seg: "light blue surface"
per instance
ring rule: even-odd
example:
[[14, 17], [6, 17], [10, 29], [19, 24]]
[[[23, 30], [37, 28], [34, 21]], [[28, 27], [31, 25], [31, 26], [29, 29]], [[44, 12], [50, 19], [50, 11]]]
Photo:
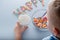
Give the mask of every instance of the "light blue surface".
[[[19, 8], [20, 6], [25, 4], [25, 0], [0, 0], [0, 39], [14, 39], [14, 27], [17, 20], [17, 18], [12, 14], [14, 9], [15, 10], [16, 8]], [[37, 39], [41, 39], [44, 38], [46, 36], [50, 35], [50, 33], [48, 31], [44, 31], [43, 32], [34, 27], [34, 25], [32, 24], [32, 22], [30, 23], [29, 28], [26, 30], [26, 32], [24, 32], [24, 34], [23, 34], [23, 39], [30, 39], [33, 40], [33, 39], [36, 39], [37, 40]], [[42, 3], [39, 4], [38, 2], [38, 7], [37, 8], [33, 6], [33, 10], [31, 12], [26, 12], [29, 13], [30, 16], [32, 16], [33, 13], [34, 13], [34, 11], [35, 11], [40, 8], [40, 9], [43, 8], [44, 9], [44, 8], [47, 8], [47, 5], [49, 0], [46, 0], [45, 3], [46, 6], [44, 7], [41, 6], [40, 4]], [[45, 10], [45, 11], [47, 11]], [[40, 5], [40, 6], [39, 5]], [[42, 15], [42, 14], [41, 14]]]

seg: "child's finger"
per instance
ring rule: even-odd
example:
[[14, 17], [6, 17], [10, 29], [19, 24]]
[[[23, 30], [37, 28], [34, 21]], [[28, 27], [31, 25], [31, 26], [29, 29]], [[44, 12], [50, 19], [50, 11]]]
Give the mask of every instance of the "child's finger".
[[18, 27], [17, 26], [17, 22], [15, 25], [14, 31], [15, 33]]
[[24, 32], [28, 27], [29, 26], [24, 26], [23, 29]]
[[18, 21], [17, 24], [18, 28], [20, 25], [20, 23]]
[[22, 26], [18, 21], [17, 23], [17, 27], [22, 27]]
[[16, 22], [16, 24], [14, 30], [15, 31], [20, 29], [20, 25], [19, 22]]
[[20, 28], [20, 25], [18, 21], [17, 23], [16, 21], [15, 30]]

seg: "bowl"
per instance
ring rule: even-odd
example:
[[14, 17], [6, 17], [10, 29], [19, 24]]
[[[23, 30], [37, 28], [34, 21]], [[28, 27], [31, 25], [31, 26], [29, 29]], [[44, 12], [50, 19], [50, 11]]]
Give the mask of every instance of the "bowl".
[[33, 14], [33, 19], [32, 17], [33, 22], [32, 20], [33, 25], [39, 29], [39, 30], [43, 30], [43, 31], [47, 30], [47, 22], [46, 11], [44, 10], [36, 10]]

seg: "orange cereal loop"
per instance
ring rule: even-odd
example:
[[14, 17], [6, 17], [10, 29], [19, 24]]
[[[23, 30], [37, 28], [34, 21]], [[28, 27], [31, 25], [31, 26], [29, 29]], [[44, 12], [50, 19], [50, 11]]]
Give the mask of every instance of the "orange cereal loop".
[[40, 29], [42, 27], [42, 23], [38, 23], [37, 25]]
[[41, 19], [40, 18], [39, 23], [42, 23], [44, 21]]
[[45, 28], [47, 28], [46, 26]]
[[33, 19], [34, 23], [38, 23], [40, 21], [36, 18]]
[[47, 28], [47, 24], [43, 24], [43, 28]]
[[38, 27], [40, 28], [40, 23], [38, 23], [37, 26]]

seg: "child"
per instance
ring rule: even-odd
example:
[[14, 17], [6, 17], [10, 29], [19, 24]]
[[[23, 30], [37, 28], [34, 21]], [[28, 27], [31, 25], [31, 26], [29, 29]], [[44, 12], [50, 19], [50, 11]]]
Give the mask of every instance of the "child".
[[[52, 34], [52, 35], [48, 37], [43, 39], [44, 40], [60, 40], [60, 0], [55, 0], [51, 2], [48, 7], [47, 12], [48, 24], [48, 28]], [[28, 28], [26, 27], [22, 28], [21, 25], [20, 26], [18, 22], [15, 29], [16, 39], [19, 40], [20, 39], [21, 40], [22, 33]]]
[[45, 40], [60, 40], [60, 0], [53, 0], [49, 5], [47, 11], [48, 24], [48, 28], [52, 34], [51, 36], [47, 36], [49, 37], [42, 39]]

